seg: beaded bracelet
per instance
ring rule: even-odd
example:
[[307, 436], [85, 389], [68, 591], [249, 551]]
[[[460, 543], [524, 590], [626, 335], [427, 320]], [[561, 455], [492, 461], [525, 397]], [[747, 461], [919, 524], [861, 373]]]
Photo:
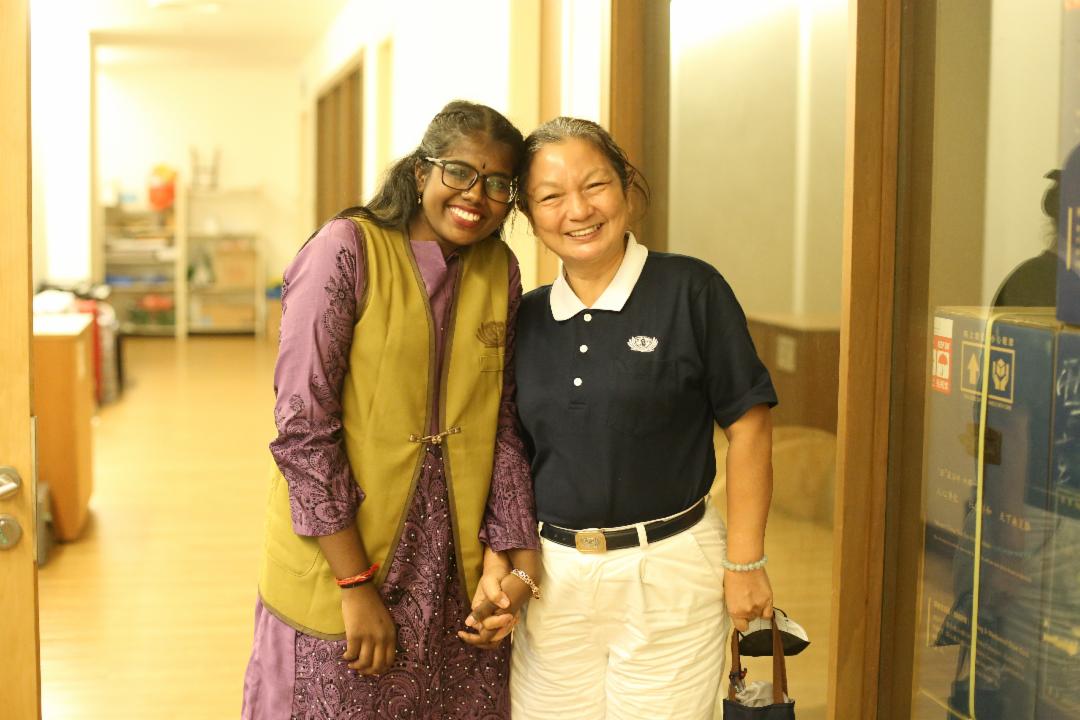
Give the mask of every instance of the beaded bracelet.
[[724, 569], [728, 571], [739, 572], [749, 572], [763, 568], [767, 562], [767, 555], [763, 555], [759, 560], [749, 563], [734, 563], [730, 561], [725, 557], [721, 559], [721, 564]]
[[358, 587], [368, 582], [372, 581], [380, 566], [379, 563], [374, 563], [370, 568], [356, 575], [349, 577], [335, 580], [340, 589], [349, 589]]
[[540, 589], [532, 579], [525, 571], [516, 568], [509, 573], [518, 578], [530, 588], [533, 599], [540, 599], [541, 595]]

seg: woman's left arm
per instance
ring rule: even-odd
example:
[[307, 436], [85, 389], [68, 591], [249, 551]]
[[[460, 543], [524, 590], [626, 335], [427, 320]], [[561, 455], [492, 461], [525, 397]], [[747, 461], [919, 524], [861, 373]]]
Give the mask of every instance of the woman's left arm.
[[[777, 403], [776, 394], [768, 372], [754, 348], [744, 313], [729, 285], [715, 272], [699, 291], [691, 307], [696, 337], [703, 356], [707, 391], [715, 420], [723, 429], [729, 441], [726, 478], [728, 531], [726, 556], [730, 563], [741, 564], [755, 563], [763, 558], [765, 531], [773, 485], [771, 457], [772, 431], [770, 408]], [[767, 573], [764, 568], [750, 571], [725, 570], [724, 591], [728, 611], [738, 629], [745, 630], [750, 619], [771, 616], [773, 597]]]
[[[765, 529], [771, 500], [773, 483], [771, 458], [772, 424], [768, 405], [760, 404], [751, 408], [724, 431], [729, 443], [726, 467], [728, 523], [727, 558], [729, 562], [739, 564], [755, 563], [764, 556]], [[748, 571], [726, 570], [724, 577], [724, 594], [728, 610], [737, 630], [746, 631], [749, 620], [761, 617], [773, 617], [773, 595], [766, 569], [762, 568]]]

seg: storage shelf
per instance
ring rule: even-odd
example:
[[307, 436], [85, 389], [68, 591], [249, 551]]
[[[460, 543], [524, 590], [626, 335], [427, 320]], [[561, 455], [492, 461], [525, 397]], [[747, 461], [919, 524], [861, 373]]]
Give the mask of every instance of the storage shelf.
[[231, 327], [225, 326], [205, 326], [191, 325], [189, 329], [189, 333], [194, 334], [251, 334], [255, 333], [256, 329], [254, 325], [240, 326]]
[[[127, 334], [185, 336], [188, 332], [208, 334], [264, 333], [266, 315], [263, 226], [266, 215], [261, 188], [209, 190], [177, 186], [175, 206], [159, 213], [140, 208], [106, 207], [102, 249], [104, 278], [122, 281], [111, 285], [121, 316], [121, 331]], [[171, 301], [170, 315], [163, 317], [141, 305], [156, 305], [139, 298], [157, 293]], [[212, 283], [196, 287], [191, 280]], [[153, 320], [170, 321], [159, 325]]]
[[144, 266], [149, 265], [170, 266], [175, 263], [175, 258], [147, 258], [149, 259], [110, 257], [106, 256], [106, 266]]
[[152, 293], [171, 294], [175, 293], [175, 286], [171, 283], [166, 284], [144, 283], [133, 283], [129, 284], [109, 284], [110, 291], [119, 294], [147, 294]]
[[187, 215], [185, 219], [187, 265], [186, 305], [187, 329], [192, 334], [261, 334], [265, 326], [264, 269], [264, 239], [260, 232], [266, 216], [262, 191], [257, 188], [238, 188], [215, 190], [191, 188], [187, 194]]
[[126, 335], [165, 336], [171, 336], [175, 334], [176, 330], [175, 325], [149, 325], [133, 323], [122, 323], [120, 327], [121, 333]]
[[[211, 286], [203, 287], [197, 287], [189, 286], [189, 294], [194, 295], [234, 295], [253, 296], [254, 291], [252, 287], [215, 287]], [[255, 302], [254, 297], [252, 297], [252, 302]]]
[[190, 233], [188, 236], [189, 241], [208, 242], [237, 241], [241, 240], [255, 242], [257, 235], [254, 233], [242, 233]]

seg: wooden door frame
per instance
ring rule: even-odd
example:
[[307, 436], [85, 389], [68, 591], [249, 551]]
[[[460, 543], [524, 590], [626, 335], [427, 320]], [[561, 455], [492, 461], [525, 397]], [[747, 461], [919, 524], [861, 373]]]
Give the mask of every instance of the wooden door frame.
[[[539, 101], [540, 121], [545, 122], [562, 114], [562, 86], [563, 82], [562, 47], [563, 0], [542, 0], [540, 6], [540, 64]], [[537, 238], [535, 242], [536, 248], [536, 285], [546, 285], [552, 283], [558, 273], [559, 263], [557, 256], [552, 252]]]
[[[312, 106], [314, 121], [314, 179], [315, 183], [313, 208], [316, 225], [326, 222], [330, 216], [349, 206], [363, 202], [364, 110], [364, 48], [361, 48], [317, 89]], [[323, 198], [327, 194], [335, 195], [340, 184], [352, 186], [347, 198], [334, 197], [331, 202]]]
[[906, 350], [894, 356], [892, 396], [898, 400], [891, 409], [889, 476], [887, 507], [882, 627], [891, 631], [882, 633], [878, 690], [878, 720], [903, 720], [910, 717], [912, 704], [921, 561], [924, 536], [922, 500], [925, 396], [928, 349], [932, 190], [937, 0], [927, 0], [903, 6], [901, 109], [899, 136], [898, 185], [905, 190], [897, 199], [897, 228], [894, 344]]
[[5, 120], [0, 125], [0, 345], [0, 465], [12, 465], [22, 477], [22, 488], [9, 498], [0, 500], [0, 513], [13, 516], [23, 528], [23, 539], [11, 549], [0, 552], [0, 639], [5, 655], [3, 683], [4, 692], [3, 715], [24, 720], [40, 717], [40, 678], [36, 554], [36, 511], [31, 422], [30, 340], [31, 336], [31, 183], [29, 65], [29, 0], [0, 0], [0, 106], [5, 107]]
[[652, 250], [667, 251], [669, 150], [670, 62], [670, 4], [668, 0], [611, 0], [610, 18], [609, 131], [647, 181], [651, 195], [648, 208], [634, 208], [637, 218], [631, 227], [640, 240]]
[[828, 718], [877, 717], [884, 575], [885, 513], [888, 474], [896, 222], [900, 79], [900, 27], [902, 0], [851, 0], [849, 7], [849, 38], [847, 99], [840, 379], [838, 430], [838, 462], [834, 515], [834, 596], [829, 649]]
[[[828, 718], [877, 718], [881, 661], [886, 520], [885, 514], [889, 456], [893, 331], [894, 276], [896, 249], [897, 168], [900, 102], [900, 28], [902, 0], [849, 0], [849, 35], [846, 124], [840, 381], [834, 521], [834, 592], [829, 650]], [[616, 136], [630, 138], [630, 145], [643, 134], [641, 44], [635, 38], [641, 33], [643, 4], [640, 0], [612, 0], [611, 127]]]

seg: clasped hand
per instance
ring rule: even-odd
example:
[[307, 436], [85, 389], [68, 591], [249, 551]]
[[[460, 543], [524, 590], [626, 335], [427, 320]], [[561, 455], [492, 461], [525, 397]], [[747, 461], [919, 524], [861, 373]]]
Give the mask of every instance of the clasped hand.
[[472, 611], [465, 622], [471, 631], [459, 631], [458, 636], [467, 644], [486, 650], [495, 649], [509, 634], [516, 624], [520, 610], [531, 596], [531, 589], [521, 580], [509, 572], [509, 568], [486, 568], [481, 578], [472, 602]]

